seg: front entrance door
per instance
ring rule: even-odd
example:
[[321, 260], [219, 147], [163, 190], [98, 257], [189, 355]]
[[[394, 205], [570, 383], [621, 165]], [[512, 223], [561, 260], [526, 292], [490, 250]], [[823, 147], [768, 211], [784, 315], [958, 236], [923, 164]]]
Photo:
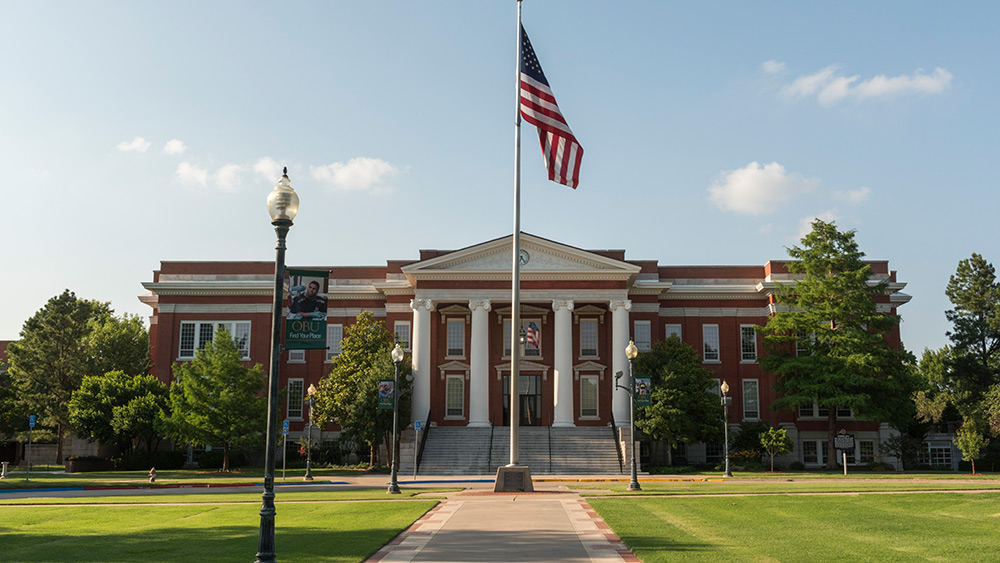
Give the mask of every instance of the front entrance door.
[[[536, 426], [541, 425], [541, 375], [519, 375], [519, 409], [520, 413], [519, 426]], [[510, 375], [505, 375], [502, 382], [503, 390], [503, 426], [510, 426]]]

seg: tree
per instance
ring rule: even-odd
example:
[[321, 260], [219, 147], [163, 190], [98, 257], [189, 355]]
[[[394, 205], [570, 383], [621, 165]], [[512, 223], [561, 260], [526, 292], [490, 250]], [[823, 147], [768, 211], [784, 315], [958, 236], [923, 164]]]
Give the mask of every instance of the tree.
[[887, 420], [899, 426], [911, 417], [913, 408], [910, 398], [915, 382], [908, 366], [912, 359], [904, 350], [894, 348], [885, 337], [899, 322], [898, 316], [879, 313], [876, 301], [887, 293], [887, 281], [873, 282], [872, 271], [854, 239], [855, 231], [839, 232], [834, 224], [817, 219], [812, 225], [812, 231], [802, 239], [802, 245], [787, 250], [792, 260], [787, 265], [789, 272], [804, 275], [794, 283], [778, 283], [775, 294], [778, 310], [760, 330], [767, 353], [758, 361], [765, 369], [777, 375], [776, 389], [780, 395], [771, 408], [791, 410], [815, 402], [828, 409], [828, 468], [835, 468], [834, 436], [837, 430], [837, 408], [851, 408], [856, 419]]
[[139, 375], [148, 373], [150, 368], [149, 347], [149, 335], [140, 316], [125, 314], [120, 317], [108, 314], [90, 321], [90, 331], [86, 338], [87, 356], [87, 374], [92, 375], [101, 375], [113, 371], [120, 371], [130, 375]]
[[989, 441], [984, 435], [979, 432], [970, 424], [964, 424], [957, 432], [954, 441], [955, 445], [962, 451], [962, 459], [971, 462], [972, 474], [975, 475], [975, 461], [979, 456], [982, 449], [985, 448]]
[[223, 327], [216, 331], [212, 341], [199, 351], [192, 362], [174, 365], [174, 381], [170, 387], [170, 408], [169, 426], [171, 435], [181, 441], [204, 445], [224, 445], [222, 471], [229, 471], [229, 454], [234, 445], [259, 443], [264, 434], [266, 423], [266, 399], [261, 394], [264, 384], [262, 365], [258, 364], [251, 368], [245, 367], [241, 360], [242, 354], [230, 335]]
[[[377, 409], [377, 392], [379, 379], [393, 379], [395, 369], [390, 356], [393, 345], [393, 334], [387, 330], [383, 322], [375, 320], [369, 311], [358, 316], [355, 323], [345, 329], [345, 335], [341, 343], [341, 353], [334, 358], [329, 376], [321, 380], [316, 398], [315, 416], [320, 423], [338, 421], [346, 438], [370, 445], [370, 463], [374, 464], [377, 459], [377, 445], [380, 441], [387, 443], [387, 452], [392, 446], [388, 444], [392, 429], [392, 411]], [[410, 372], [410, 362], [407, 357], [401, 364], [400, 393], [405, 392], [409, 385], [404, 376]], [[399, 401], [400, 420], [407, 420], [409, 416], [409, 401]]]
[[791, 452], [794, 446], [793, 442], [787, 435], [787, 431], [783, 428], [775, 428], [771, 427], [764, 433], [760, 435], [760, 442], [765, 451], [770, 455], [770, 471], [774, 472], [774, 456], [781, 455]]
[[699, 353], [673, 335], [665, 341], [656, 342], [649, 353], [640, 354], [635, 361], [636, 373], [650, 377], [653, 390], [651, 394], [651, 406], [637, 408], [635, 422], [636, 426], [651, 437], [666, 442], [668, 464], [673, 465], [672, 449], [680, 443], [685, 443], [718, 440], [723, 430], [722, 409], [717, 396], [709, 392], [715, 385], [712, 372], [703, 367]]
[[17, 391], [18, 400], [32, 414], [37, 416], [41, 425], [55, 427], [57, 438], [57, 459], [63, 459], [63, 441], [66, 431], [72, 429], [69, 413], [69, 402], [72, 394], [79, 386], [89, 367], [87, 338], [93, 329], [92, 322], [112, 313], [108, 303], [78, 299], [73, 292], [66, 290], [61, 294], [50, 299], [46, 305], [25, 322], [20, 333], [20, 339], [7, 347], [11, 364], [10, 374]]
[[167, 387], [151, 375], [128, 375], [121, 371], [112, 371], [102, 375], [85, 376], [79, 389], [73, 393], [69, 404], [70, 418], [78, 436], [91, 440], [116, 445], [124, 452], [131, 452], [142, 442], [150, 452], [157, 447], [166, 430], [164, 420], [169, 409], [169, 393]]

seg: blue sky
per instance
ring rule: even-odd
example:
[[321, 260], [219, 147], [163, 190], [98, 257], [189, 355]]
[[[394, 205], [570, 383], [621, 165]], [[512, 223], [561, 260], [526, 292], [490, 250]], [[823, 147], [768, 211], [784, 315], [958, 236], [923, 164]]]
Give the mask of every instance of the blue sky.
[[[459, 248], [511, 233], [516, 3], [512, 0], [421, 2], [2, 2], [5, 31], [0, 37], [0, 162], [4, 175], [3, 267], [0, 273], [0, 339], [16, 339], [24, 320], [67, 287], [83, 297], [109, 301], [118, 312], [150, 314], [137, 298], [161, 260], [273, 260], [274, 239], [264, 202], [285, 164], [303, 204], [289, 238], [288, 263], [295, 265], [380, 265], [387, 259], [415, 259], [420, 248]], [[914, 299], [901, 309], [903, 342], [914, 352], [947, 344], [944, 287], [959, 261], [975, 251], [998, 263], [996, 170], [1000, 136], [997, 109], [1000, 4], [982, 2], [959, 9], [929, 2], [627, 2], [525, 0], [523, 21], [564, 114], [585, 149], [579, 190], [547, 182], [532, 128], [523, 129], [522, 230], [581, 248], [625, 248], [630, 259], [658, 259], [661, 264], [759, 264], [784, 257], [810, 219], [818, 216], [853, 230], [870, 259], [888, 259]]]

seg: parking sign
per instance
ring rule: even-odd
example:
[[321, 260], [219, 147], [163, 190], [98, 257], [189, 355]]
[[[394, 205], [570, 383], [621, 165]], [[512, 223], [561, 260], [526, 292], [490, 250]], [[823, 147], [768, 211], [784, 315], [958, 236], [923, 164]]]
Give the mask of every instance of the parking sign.
[[283, 434], [287, 435], [289, 432], [289, 421], [284, 419], [283, 424]]
[[29, 418], [29, 427], [32, 428], [35, 426], [35, 419], [36, 419], [35, 415], [30, 415]]

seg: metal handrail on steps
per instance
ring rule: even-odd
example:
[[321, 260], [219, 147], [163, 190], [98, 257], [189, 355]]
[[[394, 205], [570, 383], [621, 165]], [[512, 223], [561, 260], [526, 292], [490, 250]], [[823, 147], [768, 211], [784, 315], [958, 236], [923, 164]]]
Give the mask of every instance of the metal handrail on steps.
[[489, 445], [487, 455], [487, 462], [486, 467], [488, 472], [492, 472], [492, 449], [494, 437], [495, 421], [495, 414], [490, 416], [490, 430]]
[[612, 433], [614, 448], [616, 452], [620, 469], [620, 474], [624, 474], [624, 462], [616, 425], [613, 412], [612, 411], [610, 426]]
[[430, 426], [431, 412], [429, 409], [426, 419], [423, 424], [425, 430], [418, 446], [418, 450], [416, 458], [416, 462], [414, 470], [414, 474], [418, 474], [425, 446], [431, 428]]

